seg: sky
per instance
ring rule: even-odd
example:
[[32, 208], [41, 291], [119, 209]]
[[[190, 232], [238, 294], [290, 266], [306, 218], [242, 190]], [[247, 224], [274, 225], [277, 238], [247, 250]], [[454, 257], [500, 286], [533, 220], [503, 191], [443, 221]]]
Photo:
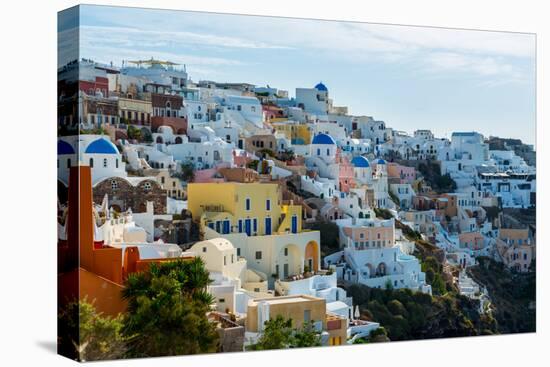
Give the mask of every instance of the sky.
[[[430, 129], [439, 137], [450, 137], [453, 131], [477, 131], [487, 136], [518, 138], [535, 145], [536, 110], [536, 72], [535, 63], [536, 39], [535, 34], [468, 30], [334, 21], [236, 15], [84, 5], [77, 11], [61, 13], [58, 25], [60, 47], [80, 41], [80, 57], [118, 65], [124, 60], [155, 58], [185, 64], [190, 78], [196, 82], [203, 79], [221, 82], [244, 82], [287, 90], [292, 97], [298, 87], [312, 87], [321, 81], [326, 85], [335, 106], [348, 106], [350, 115], [367, 115], [386, 122], [387, 126], [411, 133], [417, 129]], [[74, 58], [74, 52], [60, 52], [57, 63], [61, 65]]]

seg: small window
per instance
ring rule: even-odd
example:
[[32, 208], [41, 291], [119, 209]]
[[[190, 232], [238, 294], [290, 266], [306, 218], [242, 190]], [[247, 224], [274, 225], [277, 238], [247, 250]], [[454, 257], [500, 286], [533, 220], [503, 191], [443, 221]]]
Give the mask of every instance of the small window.
[[145, 182], [143, 186], [144, 190], [148, 191], [151, 190], [151, 183], [149, 182]]
[[246, 198], [245, 203], [245, 210], [250, 211], [251, 201], [251, 199], [250, 198]]
[[261, 260], [262, 258], [262, 252], [260, 251], [256, 251], [255, 255], [255, 259], [257, 260]]
[[116, 168], [119, 168], [119, 162], [118, 157], [115, 161], [116, 165]]
[[94, 167], [94, 163], [93, 158], [90, 158], [89, 163], [89, 165], [92, 169]]
[[205, 253], [207, 252], [207, 247], [202, 247], [202, 252]]
[[284, 256], [288, 256], [288, 248], [285, 248], [284, 251]]
[[254, 292], [259, 293], [260, 292], [260, 288], [254, 288]]
[[225, 299], [223, 298], [219, 298], [219, 303], [225, 303]]
[[235, 249], [237, 250], [237, 256], [239, 257], [241, 254], [241, 249], [239, 248]]
[[267, 199], [266, 202], [266, 210], [269, 211], [271, 210], [271, 203], [270, 199]]

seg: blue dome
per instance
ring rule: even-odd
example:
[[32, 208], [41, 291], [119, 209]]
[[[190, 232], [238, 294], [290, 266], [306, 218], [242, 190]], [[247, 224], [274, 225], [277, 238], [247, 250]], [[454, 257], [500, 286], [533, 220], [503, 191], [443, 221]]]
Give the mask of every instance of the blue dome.
[[57, 153], [58, 155], [62, 155], [75, 154], [75, 152], [72, 146], [68, 143], [62, 140], [58, 140], [57, 147]]
[[357, 156], [353, 158], [351, 162], [356, 168], [366, 168], [370, 167], [370, 165], [368, 161], [365, 157], [361, 156]]
[[330, 135], [322, 133], [321, 133], [313, 137], [312, 145], [313, 144], [327, 144], [334, 145], [336, 144], [334, 140]]
[[85, 152], [85, 153], [90, 154], [119, 154], [119, 153], [116, 147], [110, 142], [105, 139], [101, 138], [100, 138], [89, 144]]
[[376, 162], [376, 164], [385, 165], [386, 163], [387, 162], [383, 159], [378, 159]]
[[314, 86], [316, 87], [313, 87], [319, 91], [323, 91], [328, 92], [328, 90], [326, 86], [321, 82]]

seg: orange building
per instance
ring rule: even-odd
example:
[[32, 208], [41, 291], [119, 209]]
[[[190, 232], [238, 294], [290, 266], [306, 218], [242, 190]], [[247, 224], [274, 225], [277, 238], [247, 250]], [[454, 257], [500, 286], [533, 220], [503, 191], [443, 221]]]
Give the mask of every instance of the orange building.
[[140, 259], [138, 247], [127, 247], [125, 251], [119, 248], [94, 244], [94, 217], [93, 208], [91, 170], [89, 166], [71, 167], [69, 182], [67, 228], [67, 240], [60, 240], [58, 244], [58, 300], [60, 308], [67, 303], [77, 299], [82, 300], [86, 298], [89, 302], [93, 302], [97, 310], [106, 314], [115, 315], [126, 310], [126, 303], [121, 297], [120, 292], [128, 275], [132, 273], [147, 270], [150, 264], [154, 262], [170, 261], [174, 259]]

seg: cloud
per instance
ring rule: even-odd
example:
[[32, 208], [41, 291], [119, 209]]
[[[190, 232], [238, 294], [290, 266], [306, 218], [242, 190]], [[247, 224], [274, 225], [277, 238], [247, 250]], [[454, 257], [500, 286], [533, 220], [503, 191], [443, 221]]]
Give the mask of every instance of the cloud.
[[122, 11], [118, 8], [92, 8], [82, 25], [81, 38], [84, 50], [99, 51], [115, 51], [113, 58], [119, 53], [129, 53], [139, 49], [141, 53], [140, 58], [163, 54], [171, 59], [199, 66], [209, 65], [232, 66], [254, 62], [249, 53], [259, 50], [269, 53], [292, 52], [302, 52], [301, 57], [326, 58], [339, 62], [360, 64], [376, 62], [402, 67], [431, 76], [439, 73], [441, 77], [453, 76], [457, 73], [466, 74], [491, 81], [523, 82], [534, 76], [535, 35], [529, 34], [407, 26], [269, 17], [244, 16], [223, 14], [135, 9]]

